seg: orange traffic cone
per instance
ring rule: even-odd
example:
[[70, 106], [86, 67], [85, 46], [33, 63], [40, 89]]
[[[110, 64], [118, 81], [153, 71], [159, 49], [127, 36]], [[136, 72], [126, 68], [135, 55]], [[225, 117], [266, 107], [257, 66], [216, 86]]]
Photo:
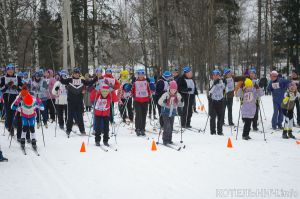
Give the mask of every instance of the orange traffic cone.
[[300, 141], [296, 141], [296, 144], [300, 144]]
[[80, 152], [82, 153], [86, 152], [85, 145], [85, 143], [83, 141], [81, 147]]
[[233, 148], [232, 143], [230, 138], [228, 138], [227, 148]]
[[152, 144], [151, 151], [157, 151], [157, 148], [156, 143], [153, 139]]
[[201, 107], [201, 111], [204, 111], [205, 108], [203, 104]]

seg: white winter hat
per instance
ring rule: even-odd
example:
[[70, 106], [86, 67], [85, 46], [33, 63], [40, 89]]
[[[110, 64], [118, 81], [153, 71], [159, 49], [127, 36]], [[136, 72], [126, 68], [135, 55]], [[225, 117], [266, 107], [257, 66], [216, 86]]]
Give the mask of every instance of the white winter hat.
[[278, 72], [274, 70], [274, 71], [271, 72], [271, 75], [274, 76], [278, 76]]

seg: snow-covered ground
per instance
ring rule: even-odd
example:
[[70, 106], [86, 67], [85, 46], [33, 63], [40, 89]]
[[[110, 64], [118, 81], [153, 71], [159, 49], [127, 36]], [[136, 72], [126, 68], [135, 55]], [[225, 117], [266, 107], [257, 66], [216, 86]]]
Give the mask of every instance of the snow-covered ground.
[[[281, 140], [281, 132], [271, 133], [272, 102], [271, 97], [267, 96], [262, 98], [267, 120], [263, 120], [266, 132], [267, 142], [263, 140], [263, 134], [259, 132], [250, 132], [251, 141], [242, 141], [240, 129], [238, 141], [234, 139], [236, 132], [227, 127], [223, 127], [225, 136], [213, 136], [209, 134], [209, 126], [205, 134], [188, 131], [183, 132], [183, 139], [187, 149], [177, 151], [158, 145], [158, 151], [151, 151], [151, 140], [134, 136], [134, 132], [127, 127], [120, 126], [118, 137], [118, 152], [110, 151], [106, 153], [94, 145], [94, 137], [90, 138], [90, 143], [86, 147], [87, 153], [79, 153], [83, 140], [87, 145], [87, 138], [72, 134], [71, 138], [67, 139], [66, 135], [62, 130], [57, 129], [57, 137], [54, 137], [55, 124], [50, 124], [49, 128], [44, 130], [46, 143], [46, 147], [43, 146], [41, 129], [37, 129], [40, 157], [36, 156], [27, 144], [27, 156], [24, 156], [20, 149], [19, 145], [14, 139], [10, 150], [7, 135], [2, 137], [3, 123], [0, 124], [1, 134], [0, 141], [4, 155], [9, 158], [9, 163], [0, 163], [0, 199], [53, 199], [57, 198], [70, 199], [118, 199], [122, 198], [139, 199], [169, 199], [232, 198], [279, 198], [284, 191], [287, 197], [280, 198], [300, 198], [300, 145], [296, 144], [295, 140]], [[204, 128], [207, 116], [203, 113], [193, 115], [192, 126], [196, 128]], [[239, 102], [234, 99], [234, 122], [237, 123]], [[148, 121], [148, 128], [152, 133], [147, 133], [150, 138], [157, 138], [157, 132], [152, 131], [152, 127]], [[229, 136], [232, 140], [233, 148], [226, 148]], [[176, 143], [180, 140], [179, 132], [172, 137]], [[201, 94], [200, 99], [207, 105], [207, 99]], [[295, 135], [299, 138], [299, 131], [295, 128]], [[110, 139], [110, 143], [114, 143], [114, 139]], [[84, 118], [88, 124], [88, 117]], [[90, 128], [86, 127], [87, 133]]]

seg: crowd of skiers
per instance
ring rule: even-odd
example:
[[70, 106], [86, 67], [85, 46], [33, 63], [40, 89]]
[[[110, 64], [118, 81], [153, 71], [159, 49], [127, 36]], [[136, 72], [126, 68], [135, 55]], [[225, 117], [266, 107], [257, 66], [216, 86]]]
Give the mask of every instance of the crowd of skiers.
[[[2, 75], [0, 84], [1, 92], [0, 114], [4, 121], [4, 128], [14, 137], [16, 128], [17, 140], [24, 149], [26, 141], [36, 150], [35, 126], [48, 128], [48, 122], [52, 123], [57, 120], [59, 128], [65, 131], [68, 137], [72, 131], [72, 126], [76, 123], [82, 135], [86, 135], [83, 117], [84, 111], [93, 111], [93, 116], [92, 120], [96, 145], [100, 147], [101, 135], [105, 146], [109, 146], [109, 126], [115, 122], [114, 105], [118, 103], [120, 117], [124, 123], [134, 123], [136, 136], [146, 136], [146, 118], [149, 113], [149, 118], [158, 119], [160, 126], [163, 131], [163, 145], [172, 144], [172, 135], [175, 116], [179, 115], [182, 128], [191, 129], [191, 119], [196, 106], [196, 99], [198, 92], [193, 76], [192, 68], [188, 66], [183, 67], [182, 74], [177, 67], [169, 71], [163, 71], [161, 77], [146, 77], [145, 69], [139, 69], [132, 75], [126, 70], [121, 71], [118, 79], [114, 77], [112, 69], [108, 68], [105, 71], [101, 68], [97, 68], [93, 76], [87, 75], [83, 77], [79, 68], [75, 68], [70, 75], [64, 69], [55, 74], [52, 70], [38, 70], [29, 76], [26, 72], [16, 74], [14, 65], [9, 63], [6, 67], [6, 74]], [[261, 105], [260, 97], [268, 92], [272, 92], [274, 112], [272, 119], [272, 128], [283, 130], [282, 138], [295, 138], [292, 133], [294, 110], [295, 105], [297, 109], [297, 124], [300, 125], [299, 87], [298, 74], [293, 70], [290, 80], [282, 78], [276, 71], [272, 71], [270, 75], [271, 80], [267, 83], [261, 84], [254, 68], [247, 70], [243, 76], [235, 76], [232, 70], [225, 68], [222, 73], [218, 68], [212, 71], [210, 84], [207, 93], [209, 108], [208, 118], [210, 122], [210, 134], [223, 135], [223, 129], [226, 107], [228, 114], [228, 125], [233, 126], [232, 109], [234, 96], [240, 98], [241, 105], [240, 110], [241, 117], [244, 123], [242, 138], [246, 140], [252, 139], [249, 135], [251, 124], [254, 131], [258, 131], [258, 122]], [[7, 161], [0, 148], [0, 161]], [[283, 128], [283, 114], [285, 119]]]

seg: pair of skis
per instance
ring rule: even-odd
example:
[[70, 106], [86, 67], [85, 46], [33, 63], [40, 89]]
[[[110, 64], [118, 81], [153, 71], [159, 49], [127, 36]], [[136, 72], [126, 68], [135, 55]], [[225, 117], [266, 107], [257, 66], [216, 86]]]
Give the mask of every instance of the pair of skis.
[[109, 146], [102, 145], [98, 146], [96, 147], [98, 147], [105, 152], [108, 152], [112, 150], [113, 151], [118, 151], [118, 149], [114, 146], [110, 144]]
[[[34, 153], [38, 156], [40, 156], [39, 152], [38, 152], [37, 148], [31, 147], [33, 148], [31, 148]], [[27, 155], [27, 152], [25, 146], [24, 147], [22, 146], [21, 145], [21, 149], [24, 155]]]
[[182, 149], [185, 149], [187, 147], [183, 144], [178, 144], [174, 143], [170, 144], [156, 143], [158, 144], [174, 150], [179, 151]]

